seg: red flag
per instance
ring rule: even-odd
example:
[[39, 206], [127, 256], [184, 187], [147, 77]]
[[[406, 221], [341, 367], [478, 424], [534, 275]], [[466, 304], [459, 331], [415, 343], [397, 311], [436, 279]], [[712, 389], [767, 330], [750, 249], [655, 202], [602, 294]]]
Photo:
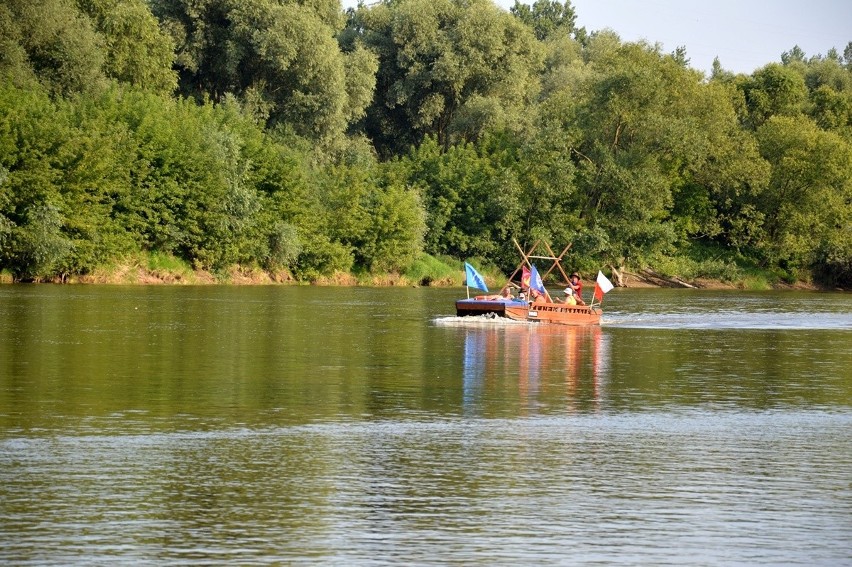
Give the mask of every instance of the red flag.
[[594, 295], [595, 300], [601, 302], [605, 293], [606, 293], [613, 289], [613, 285], [599, 270], [595, 284]]
[[521, 287], [522, 289], [526, 289], [530, 287], [531, 277], [531, 273], [529, 268], [525, 265], [522, 270]]

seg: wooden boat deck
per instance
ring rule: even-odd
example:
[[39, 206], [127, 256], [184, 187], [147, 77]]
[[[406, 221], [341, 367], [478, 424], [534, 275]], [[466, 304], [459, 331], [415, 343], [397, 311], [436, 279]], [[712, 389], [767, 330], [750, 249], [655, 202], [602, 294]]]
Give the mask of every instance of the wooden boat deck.
[[531, 303], [515, 300], [499, 300], [464, 299], [456, 301], [456, 310], [457, 316], [472, 316], [492, 314], [518, 321], [526, 321], [581, 326], [600, 324], [601, 314], [599, 310], [586, 306], [557, 303], [545, 303], [541, 302]]

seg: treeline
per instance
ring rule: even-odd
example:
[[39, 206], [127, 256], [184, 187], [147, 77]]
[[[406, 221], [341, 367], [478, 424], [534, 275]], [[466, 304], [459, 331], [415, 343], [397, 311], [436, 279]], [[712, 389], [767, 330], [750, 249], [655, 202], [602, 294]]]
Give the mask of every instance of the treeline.
[[749, 265], [788, 280], [814, 278], [830, 285], [852, 286], [852, 46], [809, 57], [796, 47], [750, 75], [728, 73], [717, 60], [710, 78], [691, 68], [683, 48], [664, 54], [657, 45], [623, 42], [614, 32], [578, 29], [572, 4], [543, 0], [504, 11], [488, 0], [388, 0], [344, 12], [337, 0], [5, 0], [0, 9], [0, 268], [19, 280], [47, 280], [86, 273], [146, 253], [171, 254], [197, 268], [217, 271], [235, 265], [256, 266], [307, 281], [338, 272], [403, 273], [425, 255], [480, 260], [506, 270], [518, 260], [511, 238], [573, 244], [569, 262], [580, 269], [653, 267], [682, 276], [733, 279]]

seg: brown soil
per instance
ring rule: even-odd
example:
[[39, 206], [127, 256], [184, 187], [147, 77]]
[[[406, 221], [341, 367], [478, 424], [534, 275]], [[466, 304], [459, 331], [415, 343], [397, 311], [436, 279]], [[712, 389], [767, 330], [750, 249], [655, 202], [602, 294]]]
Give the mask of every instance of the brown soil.
[[[200, 270], [174, 273], [146, 270], [138, 264], [120, 266], [112, 270], [71, 277], [64, 280], [56, 279], [54, 283], [107, 284], [120, 285], [254, 285], [299, 284], [287, 270], [268, 272], [258, 268], [234, 266], [225, 273], [217, 276], [209, 272]], [[366, 280], [360, 280], [350, 273], [338, 272], [333, 275], [319, 278], [310, 284], [322, 286], [353, 286], [364, 285], [376, 287], [413, 286], [450, 287], [460, 285], [458, 281], [448, 278], [426, 282], [416, 282], [398, 274], [386, 274], [373, 276]], [[624, 287], [635, 288], [681, 287], [677, 283], [627, 272], [624, 276]], [[697, 288], [710, 290], [743, 289], [744, 285], [707, 279], [696, 279], [685, 282]], [[808, 282], [798, 282], [794, 284], [775, 284], [772, 288], [783, 290], [823, 290], [827, 289]], [[10, 275], [0, 274], [0, 284], [13, 282]], [[583, 283], [585, 289], [593, 289], [595, 281], [586, 279]]]

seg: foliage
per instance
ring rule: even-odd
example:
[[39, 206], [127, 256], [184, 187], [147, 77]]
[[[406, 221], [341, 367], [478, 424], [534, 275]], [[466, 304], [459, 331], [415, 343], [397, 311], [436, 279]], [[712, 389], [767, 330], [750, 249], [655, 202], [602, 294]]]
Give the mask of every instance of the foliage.
[[463, 274], [463, 269], [458, 266], [458, 262], [445, 258], [439, 258], [422, 252], [406, 269], [403, 274], [411, 280], [417, 282], [421, 285], [429, 285], [433, 283], [451, 283], [459, 286], [463, 278], [460, 274]]
[[[540, 65], [542, 52], [530, 30], [515, 18], [499, 9], [489, 0], [402, 0], [381, 3], [373, 7], [360, 7], [350, 23], [366, 46], [379, 55], [376, 96], [367, 114], [366, 131], [383, 155], [398, 155], [430, 136], [435, 137], [442, 148], [446, 149], [457, 140], [469, 140], [479, 133], [470, 131], [470, 120], [460, 125], [457, 120], [479, 114], [497, 115], [518, 110], [531, 101], [538, 89], [537, 72]], [[479, 123], [488, 124], [491, 120], [480, 116]]]
[[340, 50], [335, 37], [343, 24], [343, 16], [333, 9], [334, 2], [299, 2], [288, 0], [201, 0], [154, 0], [154, 10], [171, 34], [176, 46], [176, 64], [180, 72], [179, 90], [185, 95], [220, 102], [230, 93], [250, 107], [255, 117], [269, 126], [285, 124], [301, 135], [328, 144], [343, 134], [349, 122], [360, 117], [372, 91], [375, 63], [371, 54], [357, 47], [349, 54]]
[[170, 37], [163, 33], [146, 0], [77, 0], [78, 6], [91, 20], [105, 47], [104, 71], [107, 76], [138, 87], [170, 95], [176, 87], [177, 77], [172, 68], [174, 56], [174, 45]]
[[9, 55], [1, 59], [4, 70], [21, 79], [30, 78], [36, 79], [53, 94], [64, 95], [95, 90], [105, 84], [105, 76], [102, 70], [105, 54], [101, 47], [102, 39], [94, 28], [93, 22], [79, 10], [72, 0], [6, 0], [0, 8], [0, 31], [2, 31], [4, 51], [8, 50]]
[[794, 69], [777, 64], [770, 64], [758, 70], [751, 76], [745, 79], [739, 87], [745, 97], [746, 107], [746, 113], [743, 117], [744, 123], [750, 127], [756, 129], [772, 116], [792, 116], [801, 112], [807, 95], [807, 88], [803, 76]]
[[563, 4], [555, 0], [537, 0], [530, 6], [515, 0], [514, 6], [510, 9], [511, 13], [521, 20], [524, 24], [534, 30], [537, 39], [542, 40], [548, 39], [557, 33], [569, 35], [575, 31], [576, 13], [569, 0]]
[[795, 47], [750, 75], [727, 73], [717, 61], [709, 78], [690, 68], [685, 48], [666, 55], [657, 44], [623, 42], [614, 32], [578, 30], [572, 3], [540, 0], [504, 11], [489, 0], [385, 0], [343, 13], [337, 0], [8, 0], [0, 5], [0, 271], [18, 280], [62, 280], [134, 258], [147, 258], [165, 270], [188, 266], [222, 273], [237, 265], [313, 280], [351, 271], [428, 282], [456, 282], [460, 260], [478, 258], [497, 273], [517, 265], [516, 239], [522, 247], [542, 238], [558, 249], [573, 242], [565, 262], [590, 273], [603, 265], [654, 269], [679, 277], [753, 281], [756, 286], [802, 278], [849, 287], [852, 277], [852, 47], [812, 56]]
[[852, 169], [852, 146], [834, 133], [822, 131], [807, 118], [774, 117], [765, 123], [757, 132], [761, 153], [772, 164], [772, 176], [767, 190], [761, 195], [757, 205], [767, 219], [764, 225], [765, 237], [761, 239], [759, 248], [767, 261], [793, 268], [814, 264], [817, 259], [817, 250], [832, 248], [828, 243], [848, 239], [852, 195], [849, 176]]
[[510, 216], [506, 211], [513, 206], [515, 184], [500, 173], [499, 164], [495, 164], [489, 156], [481, 156], [473, 144], [458, 145], [442, 152], [436, 138], [428, 138], [417, 149], [396, 164], [408, 185], [418, 188], [426, 210], [425, 250], [432, 254], [444, 254], [458, 257], [494, 255], [497, 243], [508, 238], [509, 227], [503, 224]]

